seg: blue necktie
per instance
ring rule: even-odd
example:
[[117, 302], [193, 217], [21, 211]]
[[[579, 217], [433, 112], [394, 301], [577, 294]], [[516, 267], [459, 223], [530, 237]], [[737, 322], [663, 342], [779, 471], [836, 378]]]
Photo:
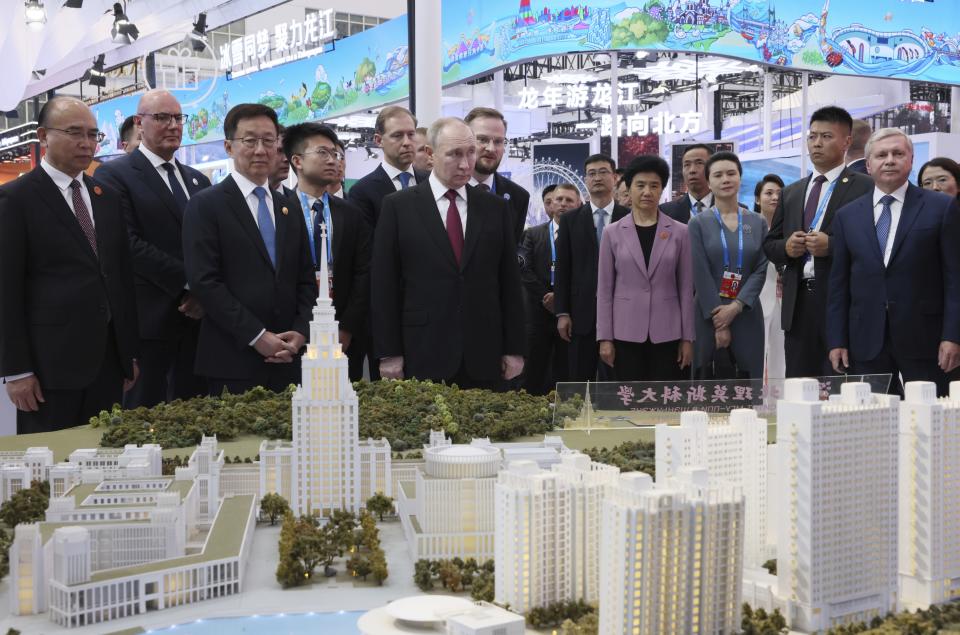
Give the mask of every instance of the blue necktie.
[[601, 242], [603, 230], [605, 225], [605, 221], [606, 211], [601, 208], [596, 211], [598, 218], [596, 225], [597, 238], [598, 244]]
[[398, 174], [401, 185], [401, 189], [407, 189], [409, 185], [410, 178], [411, 176], [409, 172], [402, 172]]
[[254, 188], [253, 192], [258, 199], [257, 220], [260, 232], [272, 264], [276, 267], [276, 261], [275, 226], [268, 207], [266, 201], [267, 192], [265, 188], [259, 186]]
[[188, 199], [177, 178], [175, 168], [171, 163], [166, 162], [161, 165], [167, 173], [170, 189], [181, 213], [186, 209]]
[[892, 216], [891, 205], [895, 198], [890, 195], [885, 195], [879, 201], [883, 205], [881, 213], [876, 224], [876, 231], [882, 259], [885, 257], [886, 247], [890, 231]]

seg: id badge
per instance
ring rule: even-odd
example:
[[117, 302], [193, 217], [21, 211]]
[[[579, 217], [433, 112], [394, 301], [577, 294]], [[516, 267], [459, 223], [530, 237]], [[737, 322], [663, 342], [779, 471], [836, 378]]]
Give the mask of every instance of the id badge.
[[742, 275], [738, 273], [730, 271], [724, 271], [722, 276], [719, 293], [720, 297], [732, 299], [736, 299], [739, 293], [742, 280]]

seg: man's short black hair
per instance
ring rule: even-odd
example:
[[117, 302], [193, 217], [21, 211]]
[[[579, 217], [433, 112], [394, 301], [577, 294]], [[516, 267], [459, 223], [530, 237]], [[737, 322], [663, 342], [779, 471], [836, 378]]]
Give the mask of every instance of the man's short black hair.
[[705, 165], [705, 173], [709, 179], [710, 170], [713, 164], [720, 161], [729, 161], [736, 164], [739, 173], [742, 177], [743, 169], [739, 157], [734, 152], [728, 151], [720, 151], [711, 155]]
[[120, 129], [120, 139], [124, 142], [128, 143], [132, 141], [132, 137], [135, 130], [135, 116], [130, 114], [123, 122]]
[[280, 133], [280, 127], [276, 111], [266, 105], [253, 103], [243, 103], [237, 105], [230, 109], [224, 120], [224, 135], [227, 140], [232, 140], [235, 134], [240, 120], [261, 117], [266, 117], [273, 121], [278, 137]]
[[283, 152], [292, 165], [292, 155], [303, 153], [309, 138], [316, 136], [322, 136], [326, 138], [339, 148], [340, 144], [339, 139], [334, 131], [329, 126], [315, 122], [305, 122], [287, 127], [283, 136]]
[[543, 188], [541, 195], [542, 199], [546, 199], [547, 195], [551, 193], [557, 189], [557, 184], [550, 184]]
[[635, 158], [627, 167], [621, 180], [630, 188], [633, 180], [637, 174], [644, 173], [655, 173], [660, 179], [662, 187], [666, 187], [670, 174], [669, 167], [666, 161], [659, 156], [655, 155], [642, 155]]
[[829, 123], [837, 123], [843, 125], [849, 133], [853, 130], [853, 120], [849, 112], [842, 108], [835, 106], [825, 106], [815, 111], [811, 116], [810, 123], [818, 121]]
[[584, 165], [584, 169], [585, 171], [587, 166], [593, 163], [604, 162], [608, 164], [611, 170], [611, 172], [615, 172], [616, 168], [616, 165], [612, 158], [604, 154], [598, 153], [590, 156], [585, 160]]
[[708, 153], [708, 157], [712, 155], [714, 151], [706, 144], [699, 143], [697, 144], [693, 144], [684, 148], [683, 155], [682, 153], [681, 158], [691, 151], [696, 150], [704, 150]]

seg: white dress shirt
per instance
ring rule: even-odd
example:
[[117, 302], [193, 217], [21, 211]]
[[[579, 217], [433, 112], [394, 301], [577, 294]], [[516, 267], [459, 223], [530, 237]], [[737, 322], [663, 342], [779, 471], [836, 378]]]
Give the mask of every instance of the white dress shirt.
[[[74, 179], [51, 165], [44, 157], [41, 161], [41, 166], [52, 179], [60, 191], [71, 211], [75, 214], [72, 191], [70, 185]], [[92, 221], [94, 223], [91, 199], [81, 172], [76, 178], [81, 184], [80, 193]], [[3, 377], [4, 383], [11, 382], [31, 376], [35, 373], [31, 371], [19, 374]]]
[[[169, 180], [167, 170], [162, 166], [169, 162], [157, 155], [147, 148], [142, 142], [138, 148], [153, 166], [161, 177], [164, 183], [172, 190]], [[175, 168], [174, 173], [187, 199], [189, 199], [190, 195], [177, 161], [174, 158], [169, 161]]]
[[495, 192], [495, 173], [489, 175], [482, 181], [477, 180], [475, 176], [470, 178], [469, 184], [476, 187], [482, 184], [484, 184], [488, 187], [491, 192]]
[[80, 181], [80, 194], [95, 229], [95, 222], [90, 194], [83, 179], [82, 172], [75, 177], [71, 177], [51, 165], [44, 157], [41, 161], [41, 166], [51, 178], [57, 186], [71, 211], [76, 214], [73, 203], [73, 197], [70, 185], [74, 180]]
[[612, 222], [612, 215], [614, 207], [616, 203], [614, 198], [605, 206], [601, 208], [597, 206], [591, 201], [590, 203], [592, 211], [594, 229], [598, 223], [599, 211], [601, 209], [605, 212], [604, 221], [604, 228]]
[[276, 221], [273, 206], [272, 192], [267, 181], [261, 184], [254, 183], [238, 172], [234, 171], [232, 175], [244, 198], [247, 203], [253, 217], [255, 223], [259, 229], [258, 212], [259, 200], [254, 192], [255, 187], [262, 187], [267, 193], [265, 199], [271, 218], [274, 222], [276, 228]]
[[342, 199], [344, 199], [344, 190], [342, 186], [337, 190], [337, 191], [332, 194], [332, 196]]
[[[896, 199], [890, 204], [891, 212], [891, 222], [885, 250], [883, 256], [884, 265], [887, 266], [889, 263], [904, 203], [906, 191], [910, 182], [905, 182], [896, 190], [889, 194]], [[886, 194], [876, 187], [873, 194], [873, 216], [875, 228], [880, 217], [883, 207], [879, 200]]]
[[386, 162], [381, 162], [381, 165], [397, 191], [403, 190], [403, 186], [398, 176], [403, 172], [408, 173], [410, 176], [409, 185], [416, 185], [416, 179], [412, 164], [404, 172]]
[[706, 211], [713, 207], [713, 196], [712, 192], [708, 191], [709, 192], [700, 199], [698, 199], [690, 193], [688, 191], [688, 201], [691, 211], [691, 217], [696, 214], [696, 204], [699, 200], [703, 205], [701, 212]]
[[[432, 172], [429, 177], [429, 182], [437, 205], [441, 220], [446, 230], [446, 222], [447, 212], [449, 208], [449, 200], [445, 197], [446, 193], [450, 188], [442, 184]], [[462, 186], [456, 190], [457, 193], [456, 204], [464, 234], [466, 237], [467, 221], [467, 209], [466, 186]]]
[[[833, 194], [830, 189], [832, 184], [838, 179], [845, 166], [841, 164], [823, 174], [814, 170], [805, 192], [804, 199], [804, 210], [808, 198], [812, 189], [815, 185], [814, 180], [822, 174], [827, 179], [821, 186], [820, 197], [818, 201], [818, 210], [820, 205], [829, 206], [829, 201], [828, 196]], [[814, 258], [808, 258], [804, 264], [803, 273], [803, 279], [810, 279], [814, 278]], [[814, 225], [814, 230], [819, 232], [826, 214], [826, 207], [824, 207], [824, 212]], [[804, 232], [810, 228], [803, 227]]]
[[[315, 225], [317, 212], [313, 208], [314, 204], [318, 199], [299, 189], [296, 189], [297, 193], [302, 199], [305, 198], [307, 202], [307, 207], [305, 211], [308, 211], [310, 216], [311, 230]], [[332, 209], [330, 212], [330, 221], [327, 225], [327, 233], [330, 245], [333, 245], [333, 222]], [[328, 201], [333, 195], [328, 193]], [[322, 199], [321, 201], [321, 207], [323, 204]], [[317, 255], [319, 259], [319, 252]]]

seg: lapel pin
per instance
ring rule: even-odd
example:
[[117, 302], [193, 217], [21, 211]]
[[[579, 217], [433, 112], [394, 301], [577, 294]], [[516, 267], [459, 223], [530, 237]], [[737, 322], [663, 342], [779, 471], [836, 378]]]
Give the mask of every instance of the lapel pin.
[[660, 233], [660, 237], [662, 240], [666, 240], [667, 239], [669, 235], [668, 232], [664, 231]]
[[195, 185], [199, 185], [198, 180], [195, 176], [192, 180], [192, 183]]
[[503, 194], [503, 199], [509, 201], [511, 198], [510, 194], [508, 192]]
[[283, 215], [288, 215], [288, 209], [285, 205], [281, 210]]
[[848, 177], [844, 177], [842, 180], [842, 183], [847, 183], [849, 181]]
[[93, 188], [94, 193], [98, 196], [102, 195], [103, 191], [100, 186], [96, 185]]

